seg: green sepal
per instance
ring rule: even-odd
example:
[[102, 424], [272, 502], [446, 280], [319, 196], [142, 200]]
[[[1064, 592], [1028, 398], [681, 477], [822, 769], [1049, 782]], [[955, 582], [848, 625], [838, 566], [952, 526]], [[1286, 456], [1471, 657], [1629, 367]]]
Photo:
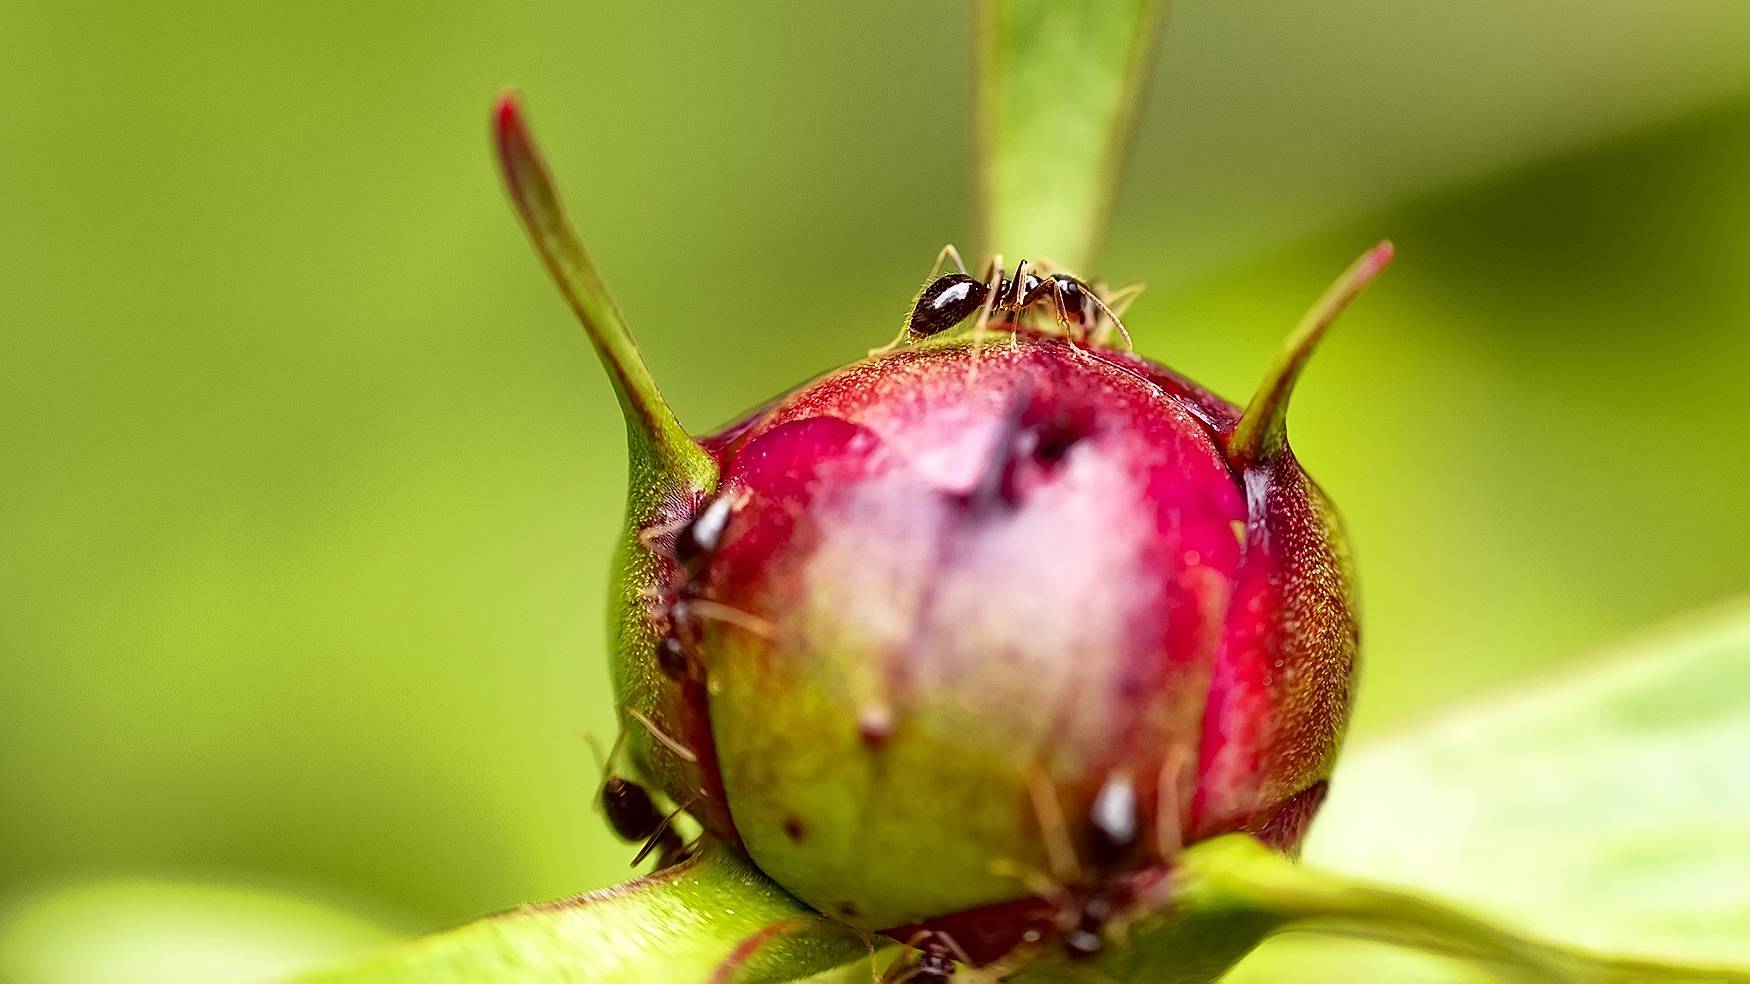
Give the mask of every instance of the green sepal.
[[532, 137], [514, 92], [501, 98], [496, 108], [494, 133], [497, 152], [507, 191], [540, 257], [586, 331], [608, 373], [625, 419], [628, 435], [630, 514], [648, 520], [660, 499], [681, 489], [708, 490], [716, 485], [716, 463], [686, 432], [663, 398], [600, 274], [568, 219], [549, 170]]

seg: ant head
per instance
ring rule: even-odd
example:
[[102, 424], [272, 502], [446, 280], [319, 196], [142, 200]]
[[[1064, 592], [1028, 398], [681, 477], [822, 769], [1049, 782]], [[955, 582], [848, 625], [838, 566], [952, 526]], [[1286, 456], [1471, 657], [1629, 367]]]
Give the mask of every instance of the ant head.
[[1067, 274], [1056, 274], [1052, 278], [1061, 301], [1066, 317], [1084, 327], [1091, 326], [1096, 320], [1099, 314], [1096, 302], [1096, 291], [1087, 283]]
[[720, 495], [708, 501], [695, 517], [676, 532], [671, 552], [673, 558], [687, 575], [696, 576], [703, 570], [712, 552], [717, 548], [736, 504], [734, 496]]
[[987, 285], [964, 273], [955, 273], [943, 276], [932, 282], [920, 293], [908, 323], [908, 332], [912, 338], [925, 338], [939, 333], [963, 321], [984, 304], [989, 292]]

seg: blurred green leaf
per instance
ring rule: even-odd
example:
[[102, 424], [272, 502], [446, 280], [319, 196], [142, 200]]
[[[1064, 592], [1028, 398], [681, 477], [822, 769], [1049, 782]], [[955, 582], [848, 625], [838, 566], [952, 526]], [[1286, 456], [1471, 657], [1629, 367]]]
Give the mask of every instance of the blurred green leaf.
[[1075, 271], [1086, 271], [1111, 205], [1118, 171], [1136, 114], [1137, 101], [1155, 52], [1160, 3], [1155, 0], [1102, 0], [1072, 4], [1048, 0], [987, 0], [979, 6], [981, 21], [975, 32], [980, 66], [978, 113], [981, 196], [985, 213], [985, 248], [1039, 259], [1048, 257]]
[[869, 952], [864, 940], [845, 927], [817, 915], [781, 891], [729, 849], [710, 843], [696, 858], [664, 872], [569, 900], [523, 908], [398, 948], [351, 966], [309, 978], [309, 984], [382, 984], [386, 982], [591, 982], [595, 984], [640, 984], [651, 981], [679, 981], [717, 984], [791, 981], [855, 961]]
[[395, 939], [392, 927], [372, 917], [268, 887], [180, 882], [152, 879], [124, 879], [45, 888], [18, 896], [0, 906], [0, 980], [10, 984], [94, 984], [123, 981], [133, 984], [240, 984], [276, 980], [290, 973], [331, 962]]
[[[1750, 785], [1743, 781], [1743, 759], [1750, 746], [1750, 609], [1741, 609], [1597, 659], [1598, 668], [1574, 679], [1463, 711], [1440, 723], [1358, 752], [1344, 761], [1306, 853], [1313, 863], [1432, 892], [1540, 935], [1599, 950], [1655, 958], [1750, 965]], [[1302, 968], [1305, 943], [1267, 946], [1244, 964], [1235, 981], [1275, 981], [1290, 968]], [[1377, 952], [1356, 948], [1351, 962], [1329, 959], [1341, 973], [1299, 980], [1351, 980], [1371, 966]], [[1453, 971], [1427, 966], [1428, 980], [1468, 980]]]

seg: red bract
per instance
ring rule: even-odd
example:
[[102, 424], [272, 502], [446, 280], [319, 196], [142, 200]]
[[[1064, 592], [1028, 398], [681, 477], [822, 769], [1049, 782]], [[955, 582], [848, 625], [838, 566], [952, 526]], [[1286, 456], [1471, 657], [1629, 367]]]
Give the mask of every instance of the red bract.
[[1285, 440], [1286, 401], [1307, 356], [1332, 319], [1391, 256], [1386, 244], [1365, 255], [1313, 309], [1244, 412], [1160, 365], [1101, 344], [1062, 316], [988, 303], [982, 317], [837, 371], [766, 406], [724, 433], [695, 444], [678, 430], [646, 376], [568, 226], [510, 102], [500, 114], [500, 139], [514, 196], [542, 252], [597, 341], [628, 411], [633, 451], [630, 527], [622, 556], [615, 683], [626, 716], [629, 761], [714, 836], [741, 847], [771, 878], [824, 913], [903, 938], [928, 927], [976, 960], [992, 959], [1020, 941], [1057, 937], [1075, 953], [1096, 949], [1107, 926], [1160, 903], [1161, 875], [1185, 843], [1242, 830], [1292, 852], [1322, 797], [1351, 706], [1358, 635], [1346, 547], [1331, 504], [1300, 468]]

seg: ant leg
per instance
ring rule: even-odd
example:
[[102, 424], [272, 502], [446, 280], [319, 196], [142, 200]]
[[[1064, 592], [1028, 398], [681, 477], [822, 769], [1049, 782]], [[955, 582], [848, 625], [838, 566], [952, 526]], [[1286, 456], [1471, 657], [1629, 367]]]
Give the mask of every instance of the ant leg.
[[1058, 917], [1073, 908], [1073, 892], [1048, 874], [1006, 859], [997, 858], [990, 861], [988, 869], [992, 875], [1017, 881], [1028, 893], [1050, 902]]
[[1185, 787], [1182, 782], [1190, 762], [1184, 746], [1175, 744], [1162, 761], [1157, 782], [1157, 794], [1155, 836], [1158, 859], [1164, 862], [1176, 857], [1184, 848], [1184, 826], [1182, 792]]
[[1005, 305], [1011, 313], [1011, 329], [1009, 337], [1011, 349], [1019, 349], [1019, 337], [1026, 309], [1031, 301], [1024, 292], [1025, 279], [1028, 274], [1029, 261], [1022, 259], [1017, 264], [1011, 283], [1010, 296], [1005, 299]]
[[579, 730], [578, 734], [588, 745], [597, 762], [600, 773], [600, 781], [598, 785], [605, 785], [614, 762], [622, 749], [627, 735], [626, 729], [621, 725], [615, 740], [604, 755], [598, 741], [593, 734]]
[[1129, 284], [1111, 293], [1105, 300], [1108, 306], [1118, 315], [1124, 314], [1128, 308], [1146, 289], [1146, 283], [1138, 281]]
[[874, 358], [888, 354], [902, 347], [910, 338], [910, 318], [909, 312], [898, 333], [889, 343], [869, 349], [865, 355], [869, 358]]
[[1047, 281], [1051, 286], [1051, 296], [1056, 320], [1060, 328], [1073, 344], [1074, 340], [1062, 285], [1058, 280], [1052, 278]]
[[[903, 953], [888, 966], [886, 971], [875, 977], [876, 984], [905, 984], [915, 976], [915, 960], [912, 966], [903, 966], [911, 954]], [[931, 935], [931, 931], [926, 929], [913, 934], [904, 946], [908, 950], [915, 951], [919, 950], [919, 943]], [[871, 948], [871, 964], [873, 969], [875, 962], [875, 955]]]
[[964, 275], [967, 270], [960, 254], [953, 242], [944, 245], [938, 254], [932, 267], [929, 280], [934, 281], [941, 273], [944, 260], [951, 260], [957, 272]]
[[1127, 349], [1134, 350], [1129, 335], [1122, 323], [1121, 318], [1128, 308], [1147, 286], [1141, 282], [1134, 282], [1102, 298], [1099, 291], [1092, 291], [1090, 296], [1110, 321], [1110, 326], [1102, 325], [1097, 344], [1104, 346], [1108, 343], [1111, 328], [1115, 327], [1123, 336]]
[[1023, 942], [995, 961], [972, 971], [967, 976], [966, 984], [991, 984], [1002, 981], [1021, 970], [1039, 957], [1041, 948], [1034, 942]]
[[[971, 967], [973, 962], [967, 953], [950, 934], [939, 930], [924, 929], [914, 934], [905, 945], [910, 949], [917, 952], [917, 956], [902, 976], [893, 980], [890, 984], [906, 984], [930, 973], [932, 982], [941, 977], [941, 971], [934, 966], [926, 970], [923, 965], [927, 958], [937, 962], [944, 956], [963, 966]], [[952, 967], [948, 973], [959, 976]], [[899, 966], [897, 961], [892, 967]]]
[[998, 308], [1002, 281], [1002, 256], [998, 254], [992, 257], [986, 279], [986, 300], [980, 307], [979, 317], [974, 326], [974, 341], [987, 330], [989, 322]]
[[1034, 262], [1035, 266], [1048, 276], [1071, 273], [1063, 265], [1048, 257], [1041, 257]]
[[697, 754], [661, 729], [651, 718], [627, 704], [624, 710], [637, 721], [659, 742], [683, 760], [690, 763], [698, 763]]
[[967, 374], [967, 384], [971, 385], [976, 381], [984, 334], [996, 309], [1002, 281], [1002, 256], [996, 253], [991, 259], [986, 279], [986, 298], [979, 310], [979, 314], [972, 331], [972, 356]]
[[[1085, 357], [1085, 354], [1077, 343], [1076, 333], [1070, 320], [1062, 284], [1055, 279], [1051, 279], [1053, 302], [1058, 323], [1073, 354], [1079, 357]], [[1084, 287], [1082, 293], [1088, 293]]]
[[668, 837], [673, 835], [672, 826], [674, 820], [693, 805], [699, 797], [695, 795], [666, 815], [656, 831], [652, 833], [631, 863], [633, 867], [637, 866], [661, 843]]
[[689, 598], [683, 602], [686, 612], [701, 618], [725, 623], [742, 629], [765, 640], [771, 640], [775, 635], [775, 629], [769, 621], [719, 602], [701, 598]]
[[971, 966], [973, 962], [968, 954], [949, 933], [935, 930], [934, 936], [951, 952], [952, 958], [964, 965]]
[[1082, 871], [1069, 835], [1067, 822], [1055, 789], [1045, 777], [1035, 770], [1030, 770], [1028, 781], [1028, 793], [1052, 869], [1052, 876], [1061, 885], [1079, 884], [1082, 880]]
[[1029, 264], [1025, 258], [1018, 261], [1011, 282], [1009, 296], [1004, 299], [1004, 305], [1011, 314], [1011, 320], [1018, 328], [1025, 305], [1023, 290]]

